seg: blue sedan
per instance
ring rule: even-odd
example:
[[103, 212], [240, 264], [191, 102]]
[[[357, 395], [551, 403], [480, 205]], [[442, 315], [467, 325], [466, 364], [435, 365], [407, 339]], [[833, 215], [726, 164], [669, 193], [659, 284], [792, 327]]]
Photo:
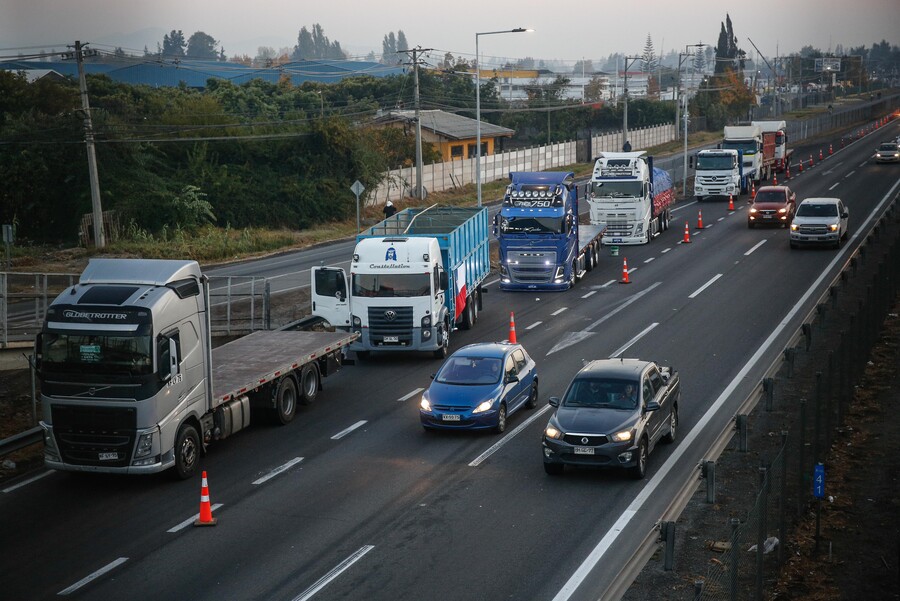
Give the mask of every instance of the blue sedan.
[[499, 433], [505, 431], [508, 417], [521, 407], [532, 408], [536, 406], [538, 395], [538, 376], [535, 363], [520, 344], [500, 343], [481, 343], [465, 346], [449, 357], [436, 374], [430, 387], [423, 393], [420, 404], [420, 420], [426, 431], [438, 429], [452, 430], [465, 429], [492, 429]]

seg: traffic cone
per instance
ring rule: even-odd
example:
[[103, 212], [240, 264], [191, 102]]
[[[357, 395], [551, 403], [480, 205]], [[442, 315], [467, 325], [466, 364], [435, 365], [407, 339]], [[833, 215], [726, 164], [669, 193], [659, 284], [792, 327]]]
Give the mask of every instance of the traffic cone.
[[212, 517], [206, 470], [202, 472], [201, 494], [199, 518], [194, 522], [194, 526], [213, 526], [217, 524], [217, 519]]
[[820, 162], [824, 160], [823, 154], [823, 150], [820, 148], [819, 156], [819, 160]]
[[814, 165], [813, 156], [814, 155], [810, 154], [810, 158], [809, 160], [810, 164], [809, 166], [811, 169]]
[[801, 173], [803, 172], [803, 162], [801, 158], [799, 161], [798, 159], [798, 172]]
[[831, 142], [829, 145], [829, 155], [830, 157], [833, 153], [833, 148]]
[[691, 243], [689, 228], [687, 221], [685, 224], [684, 235], [682, 243]]
[[733, 198], [733, 195], [729, 195], [729, 201], [728, 210], [730, 211], [734, 211], [735, 209]]
[[785, 177], [786, 181], [791, 179], [790, 167], [790, 163], [786, 161], [785, 166]]
[[704, 228], [702, 218], [702, 211], [698, 210], [698, 226], [697, 224], [698, 229], [702, 229]]
[[628, 269], [627, 264], [627, 258], [623, 258], [623, 271], [622, 278], [619, 283], [622, 284], [630, 284]]
[[777, 178], [777, 174], [775, 173], [773, 173], [773, 185], [778, 185]]
[[844, 138], [842, 135], [841, 142], [841, 148], [843, 148], [845, 147], [845, 143]]
[[751, 181], [751, 191], [750, 189], [751, 195], [751, 199], [755, 199], [756, 193], [755, 187], [755, 183], [752, 179]]
[[514, 320], [514, 312], [510, 312], [509, 333], [509, 342], [513, 344], [517, 343], [515, 323]]

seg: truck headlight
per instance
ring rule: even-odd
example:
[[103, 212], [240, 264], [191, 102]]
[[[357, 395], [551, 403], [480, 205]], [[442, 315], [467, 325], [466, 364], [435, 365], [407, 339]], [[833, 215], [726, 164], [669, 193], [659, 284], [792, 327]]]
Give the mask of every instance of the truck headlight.
[[555, 274], [554, 279], [558, 279], [562, 278], [564, 274], [565, 268], [564, 266], [558, 266]]
[[783, 207], [784, 208], [779, 209], [779, 214], [785, 214], [787, 213], [787, 209]]
[[431, 316], [429, 315], [425, 315], [421, 320], [421, 327], [424, 328], [430, 328], [431, 326]]
[[757, 209], [756, 208], [752, 208], [748, 211], [752, 214], [756, 214], [757, 213]]
[[628, 430], [626, 431], [622, 431], [614, 433], [611, 438], [617, 442], [627, 442], [631, 440], [633, 436], [633, 430]]
[[153, 446], [153, 438], [156, 431], [152, 431], [141, 435], [137, 443], [134, 458], [141, 458], [150, 454]]
[[793, 223], [790, 226], [791, 231], [793, 231], [795, 232], [799, 230], [799, 226]]
[[361, 328], [361, 318], [357, 316], [353, 315], [352, 318], [352, 324], [353, 328], [357, 328], [357, 329]]
[[832, 224], [829, 226], [830, 230], [830, 231], [834, 232], [838, 230], [839, 227], [838, 224]]

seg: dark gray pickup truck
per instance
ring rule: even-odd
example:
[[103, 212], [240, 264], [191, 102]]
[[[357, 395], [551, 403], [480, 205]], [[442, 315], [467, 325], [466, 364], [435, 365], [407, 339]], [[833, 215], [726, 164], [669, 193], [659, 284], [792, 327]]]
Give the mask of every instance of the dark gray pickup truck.
[[548, 402], [556, 409], [544, 430], [542, 444], [544, 468], [548, 474], [563, 474], [566, 465], [626, 468], [635, 479], [644, 479], [649, 455], [658, 442], [674, 443], [678, 421], [678, 406], [681, 394], [679, 374], [671, 367], [659, 366], [655, 362], [631, 359], [605, 359], [591, 361], [577, 373], [561, 398], [551, 397]]

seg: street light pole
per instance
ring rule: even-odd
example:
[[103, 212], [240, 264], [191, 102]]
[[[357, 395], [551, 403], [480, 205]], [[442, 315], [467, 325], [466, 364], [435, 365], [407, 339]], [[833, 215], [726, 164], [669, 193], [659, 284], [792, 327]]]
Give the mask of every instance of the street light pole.
[[480, 209], [482, 205], [482, 188], [481, 165], [481, 130], [480, 107], [480, 66], [479, 43], [479, 37], [483, 35], [530, 32], [534, 30], [531, 29], [519, 28], [499, 31], [483, 32], [476, 32], [476, 51], [475, 55], [476, 75], [476, 179], [477, 205]]
[[623, 121], [623, 137], [622, 141], [623, 145], [623, 150], [624, 152], [626, 142], [628, 142], [628, 88], [627, 84], [628, 76], [629, 61], [634, 61], [644, 58], [639, 56], [633, 57], [626, 56], [624, 63], [624, 98]]

